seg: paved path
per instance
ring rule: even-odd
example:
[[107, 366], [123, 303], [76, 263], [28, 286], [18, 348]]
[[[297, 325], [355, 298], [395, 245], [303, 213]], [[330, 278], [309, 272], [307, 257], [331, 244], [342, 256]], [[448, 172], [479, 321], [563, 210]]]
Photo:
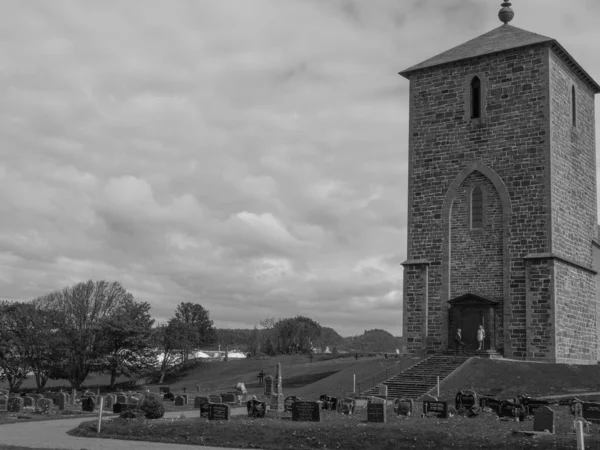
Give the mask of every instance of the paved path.
[[[158, 450], [189, 450], [193, 449], [214, 450], [223, 450], [223, 447], [214, 447], [178, 444], [154, 443], [153, 442], [91, 438], [74, 437], [65, 433], [74, 428], [82, 422], [93, 420], [89, 418], [82, 418], [41, 421], [0, 425], [0, 445], [12, 445], [43, 449], [44, 448], [79, 450], [104, 450], [108, 449], [115, 450], [135, 450], [139, 449]], [[199, 414], [197, 410], [165, 413], [165, 417], [179, 417], [182, 413], [187, 417], [195, 417]]]

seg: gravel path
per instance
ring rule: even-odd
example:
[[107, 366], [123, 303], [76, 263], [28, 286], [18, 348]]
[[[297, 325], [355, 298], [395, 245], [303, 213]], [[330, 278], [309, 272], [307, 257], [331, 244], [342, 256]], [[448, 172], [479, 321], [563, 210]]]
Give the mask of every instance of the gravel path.
[[[104, 439], [74, 437], [67, 434], [68, 431], [74, 428], [82, 422], [92, 420], [88, 418], [81, 418], [20, 423], [0, 425], [0, 445], [7, 445], [24, 446], [37, 449], [50, 448], [54, 449], [93, 450], [132, 450], [136, 449], [161, 450], [189, 450], [193, 449], [214, 450], [224, 450], [224, 447], [214, 447], [190, 445], [158, 443], [139, 441]], [[182, 413], [187, 417], [197, 417], [198, 411], [167, 412], [164, 417], [179, 417]]]

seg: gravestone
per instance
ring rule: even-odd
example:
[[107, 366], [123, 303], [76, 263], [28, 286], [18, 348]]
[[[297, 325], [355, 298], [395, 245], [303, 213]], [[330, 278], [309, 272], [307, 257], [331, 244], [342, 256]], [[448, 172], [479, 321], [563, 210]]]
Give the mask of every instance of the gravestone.
[[284, 411], [286, 412], [290, 412], [292, 409], [292, 405], [294, 401], [296, 401], [301, 400], [296, 396], [289, 396], [285, 398], [284, 403]]
[[512, 418], [519, 421], [524, 421], [526, 416], [526, 411], [525, 406], [517, 403], [506, 400], [502, 400], [498, 408], [498, 417], [507, 417]]
[[320, 410], [321, 412], [320, 402], [306, 401], [297, 401], [292, 404], [292, 421], [310, 421], [321, 422]]
[[57, 397], [58, 399], [58, 408], [60, 411], [64, 411], [68, 402], [67, 394], [65, 393], [59, 393]]
[[104, 407], [108, 409], [112, 408], [113, 405], [117, 402], [116, 399], [117, 398], [116, 395], [109, 394], [105, 396], [105, 402]]
[[199, 407], [200, 411], [200, 417], [208, 419], [210, 408], [210, 403], [206, 402], [208, 403], [201, 403]]
[[202, 404], [206, 404], [210, 403], [210, 401], [209, 397], [203, 396], [198, 396], [194, 398], [194, 407], [195, 409], [199, 409], [200, 408]]
[[479, 403], [481, 408], [489, 408], [493, 410], [494, 412], [498, 413], [501, 402], [501, 401], [496, 398], [490, 397], [482, 397]]
[[26, 407], [33, 407], [35, 403], [35, 401], [33, 397], [28, 396], [24, 396], [23, 399], [23, 406]]
[[223, 404], [215, 404], [209, 404], [209, 409], [208, 420], [229, 420], [230, 418], [229, 409], [229, 405]]
[[174, 401], [175, 396], [174, 395], [172, 392], [167, 392], [163, 395], [163, 399], [165, 400]]
[[43, 410], [49, 412], [53, 405], [53, 404], [52, 400], [44, 398], [40, 399], [38, 399], [36, 405], [37, 407], [42, 409]]
[[184, 394], [180, 394], [181, 397], [183, 397], [186, 405], [189, 403], [189, 395], [185, 393]]
[[594, 402], [582, 402], [582, 417], [586, 420], [593, 423], [600, 423], [600, 403]]
[[273, 393], [273, 387], [274, 381], [273, 376], [269, 375], [264, 378], [265, 385], [264, 388], [264, 396], [266, 397], [270, 397]]
[[352, 398], [347, 397], [342, 400], [342, 413], [347, 415], [351, 415], [354, 414], [355, 404], [355, 400]]
[[133, 405], [125, 403], [120, 403], [118, 402], [113, 405], [113, 413], [118, 414], [128, 410], [135, 409], [135, 405]]
[[583, 418], [583, 402], [578, 400], [574, 399], [570, 406], [571, 412], [575, 417], [575, 419]]
[[275, 383], [274, 388], [274, 392], [275, 396], [272, 396], [271, 406], [271, 410], [274, 410], [280, 412], [284, 412], [284, 400], [282, 384], [282, 370], [281, 363], [277, 363], [276, 376], [274, 382]]
[[92, 397], [87, 396], [82, 398], [82, 402], [81, 403], [82, 407], [82, 411], [91, 412], [95, 411], [95, 405], [96, 405], [95, 401], [93, 397]]
[[535, 408], [534, 418], [533, 431], [542, 431], [542, 432], [546, 430], [553, 434], [554, 434], [555, 430], [555, 420], [556, 412], [546, 406], [539, 406]]
[[0, 412], [8, 412], [8, 397], [2, 396], [0, 396]]
[[409, 398], [400, 398], [395, 400], [394, 407], [394, 412], [398, 415], [406, 416], [407, 417], [413, 415], [414, 405], [414, 400]]
[[179, 395], [176, 397], [175, 398], [175, 406], [184, 406], [185, 404], [185, 400], [183, 396]]
[[214, 403], [218, 404], [222, 403], [222, 399], [221, 396], [217, 395], [212, 395], [212, 393], [209, 397], [210, 403]]
[[367, 422], [380, 422], [385, 423], [387, 418], [386, 411], [387, 411], [386, 404], [378, 403], [370, 403], [370, 401], [367, 405]]
[[168, 386], [159, 386], [159, 394], [163, 394], [170, 392], [170, 387]]
[[232, 393], [224, 393], [226, 394], [222, 394], [222, 402], [225, 403], [236, 403], [236, 395]]
[[378, 388], [378, 393], [379, 397], [386, 398], [387, 400], [388, 394], [388, 386], [384, 384], [380, 384]]
[[116, 403], [124, 404], [128, 403], [128, 399], [125, 395], [121, 394], [118, 394], [116, 399]]
[[284, 412], [284, 398], [282, 393], [276, 394], [278, 393], [274, 393], [271, 397], [270, 408], [271, 411], [277, 411]]
[[251, 399], [246, 403], [248, 415], [248, 417], [259, 418], [264, 418], [266, 414], [266, 403], [259, 401], [255, 399]]
[[423, 413], [427, 416], [432, 415], [438, 418], [448, 418], [448, 406], [447, 402], [443, 401], [423, 401]]
[[548, 406], [549, 402], [545, 400], [536, 399], [528, 396], [518, 395], [517, 397], [518, 403], [519, 403], [525, 406], [527, 415], [533, 414], [536, 409], [542, 406]]
[[462, 407], [466, 408], [468, 410], [478, 405], [476, 392], [471, 390], [467, 390], [463, 391], [459, 391], [456, 395], [455, 400], [455, 407], [457, 411]]
[[244, 383], [243, 382], [239, 382], [236, 386], [236, 393], [240, 394], [241, 395], [245, 395], [247, 394], [247, 390]]
[[28, 396], [32, 397], [37, 403], [37, 400], [45, 398], [43, 394], [37, 393], [33, 393]]
[[22, 411], [23, 406], [24, 402], [22, 397], [10, 397], [8, 400], [8, 412], [21, 413]]

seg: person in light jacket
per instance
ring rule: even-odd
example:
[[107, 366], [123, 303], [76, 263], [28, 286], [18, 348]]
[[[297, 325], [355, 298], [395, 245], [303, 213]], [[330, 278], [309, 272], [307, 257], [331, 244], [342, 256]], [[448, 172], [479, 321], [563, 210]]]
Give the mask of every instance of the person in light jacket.
[[485, 333], [483, 326], [484, 325], [479, 325], [479, 327], [477, 331], [477, 339], [479, 346], [477, 350], [480, 351], [484, 349], [484, 345]]

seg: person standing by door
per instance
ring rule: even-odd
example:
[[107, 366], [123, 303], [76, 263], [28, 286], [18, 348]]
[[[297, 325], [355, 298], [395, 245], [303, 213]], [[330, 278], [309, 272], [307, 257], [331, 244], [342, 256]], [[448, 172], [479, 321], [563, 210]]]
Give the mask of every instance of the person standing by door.
[[456, 346], [456, 355], [458, 355], [459, 351], [462, 350], [464, 351], [464, 343], [462, 340], [462, 335], [461, 330], [459, 327], [456, 332], [454, 340], [455, 340]]
[[479, 325], [479, 327], [477, 331], [477, 339], [479, 346], [477, 350], [480, 351], [484, 349], [484, 345], [485, 333], [483, 326], [484, 325]]

